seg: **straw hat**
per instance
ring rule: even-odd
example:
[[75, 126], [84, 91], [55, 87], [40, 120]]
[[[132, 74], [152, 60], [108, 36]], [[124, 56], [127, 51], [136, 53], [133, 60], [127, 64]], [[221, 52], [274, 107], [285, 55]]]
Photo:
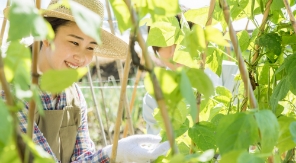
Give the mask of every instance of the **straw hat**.
[[[128, 47], [127, 43], [122, 40], [114, 35], [101, 28], [101, 36], [102, 44], [98, 46], [94, 49], [94, 54], [98, 56], [106, 57], [111, 58], [124, 59], [128, 53]], [[50, 4], [49, 5], [48, 9], [43, 9], [42, 8], [42, 13], [44, 17], [54, 17], [72, 21], [75, 21], [73, 16], [71, 10], [63, 5], [58, 5], [58, 7], [54, 7], [54, 9], [49, 9], [50, 5], [57, 5], [60, 0], [51, 0]], [[102, 3], [98, 0], [72, 0], [84, 6], [97, 14], [103, 19], [104, 17], [104, 8]], [[7, 12], [8, 8], [7, 7], [3, 13]]]

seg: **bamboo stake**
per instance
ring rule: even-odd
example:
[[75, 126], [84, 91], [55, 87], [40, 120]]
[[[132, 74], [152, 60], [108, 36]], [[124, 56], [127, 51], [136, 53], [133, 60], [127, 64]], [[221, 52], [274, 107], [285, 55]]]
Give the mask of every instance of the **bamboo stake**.
[[[133, 125], [130, 112], [128, 108], [129, 108], [128, 106], [129, 102], [127, 97], [125, 93], [125, 104], [124, 102], [126, 113], [126, 117], [127, 123], [129, 126], [129, 128], [128, 128], [131, 135], [135, 134], [134, 133]], [[110, 1], [106, 0], [106, 5], [108, 16], [108, 21], [112, 34], [116, 35], [115, 34], [115, 31], [113, 25], [112, 19], [111, 18], [111, 14], [109, 2]], [[116, 62], [119, 75], [120, 79], [120, 83], [122, 81], [123, 69], [123, 67], [121, 61], [118, 59], [116, 59]], [[130, 64], [130, 61], [125, 61], [125, 65]]]
[[[206, 24], [206, 26], [208, 26], [212, 24], [212, 18], [215, 6], [216, 1], [215, 0], [211, 0], [210, 3], [210, 5], [208, 13], [208, 18]], [[197, 109], [197, 113], [195, 121], [195, 123], [198, 123], [199, 121], [199, 116], [201, 100], [201, 94], [198, 92], [196, 96]], [[207, 52], [203, 52], [201, 56], [202, 57], [202, 61], [200, 63], [200, 69], [203, 70], [204, 70], [206, 61], [206, 53]], [[208, 45], [208, 42], [206, 42], [206, 45]], [[206, 49], [204, 50], [206, 51]]]
[[[128, 104], [129, 104], [129, 102], [126, 93], [125, 95], [125, 100], [124, 105], [126, 112], [126, 119], [129, 131], [130, 134], [133, 135], [134, 135], [134, 132], [133, 125], [130, 112]], [[122, 71], [123, 67], [121, 62], [118, 58], [116, 61], [119, 75], [120, 79], [121, 82], [123, 79], [122, 80], [123, 76], [122, 78], [123, 74], [123, 69]], [[131, 62], [127, 63], [127, 61], [125, 61], [125, 67], [126, 65], [127, 64], [131, 64], [129, 63]]]
[[251, 108], [256, 108], [258, 107], [257, 102], [255, 98], [253, 90], [249, 80], [247, 71], [241, 53], [233, 26], [232, 27], [232, 22], [230, 18], [230, 14], [229, 7], [226, 1], [227, 0], [220, 0], [220, 4], [222, 5], [223, 12], [225, 21], [227, 22], [229, 30], [230, 38], [233, 44], [233, 45], [236, 55], [238, 62], [239, 68], [244, 85], [245, 88], [248, 93]]
[[169, 118], [166, 107], [163, 95], [159, 84], [153, 70], [154, 66], [149, 55], [146, 44], [139, 29], [137, 21], [138, 19], [134, 10], [131, 5], [131, 1], [129, 0], [124, 0], [124, 1], [128, 7], [131, 15], [131, 20], [137, 33], [136, 36], [137, 36], [137, 40], [142, 50], [142, 52], [145, 62], [145, 67], [148, 69], [150, 77], [152, 81], [154, 89], [155, 95], [156, 100], [161, 112], [165, 126], [165, 128], [170, 145], [172, 149], [172, 156], [176, 153], [178, 153], [178, 149], [176, 148], [172, 125]]
[[[142, 71], [138, 68], [135, 81], [133, 90], [132, 95], [132, 96], [129, 107], [130, 113], [132, 113], [133, 108], [136, 96], [137, 91], [137, 87], [141, 76]], [[126, 137], [127, 135], [128, 127], [129, 127], [127, 123], [125, 126], [125, 128], [123, 133], [123, 137]]]
[[[100, 88], [99, 89], [101, 93], [102, 100], [104, 113], [105, 114], [106, 122], [108, 133], [109, 139], [111, 144], [112, 144], [112, 140], [110, 130], [109, 124], [109, 120], [106, 109], [105, 100], [103, 90], [104, 89]], [[97, 74], [99, 81], [100, 87], [103, 87], [102, 79], [100, 71], [100, 67], [97, 55], [95, 58], [96, 58], [96, 64]]]
[[97, 118], [98, 118], [102, 134], [103, 136], [104, 144], [106, 147], [108, 143], [107, 142], [104, 130], [104, 128], [100, 114], [99, 109], [97, 103], [96, 96], [94, 90], [91, 76], [89, 66], [87, 66], [88, 70], [88, 78], [90, 85], [91, 92], [93, 101], [94, 102], [94, 106], [96, 111]]
[[[257, 36], [258, 38], [263, 32], [268, 19], [268, 15], [270, 10], [270, 6], [271, 6], [273, 0], [269, 0], [266, 4], [266, 8], [264, 12], [262, 22], [259, 28], [259, 32]], [[252, 58], [252, 65], [255, 64], [259, 56], [259, 49], [260, 47], [257, 43], [255, 46], [255, 52]]]
[[295, 18], [291, 10], [291, 8], [288, 1], [287, 0], [283, 0], [284, 3], [288, 13], [290, 20], [294, 30], [295, 35], [296, 33], [296, 25]]
[[[121, 119], [123, 112], [123, 105], [125, 101], [126, 89], [127, 82], [129, 70], [130, 68], [130, 64], [126, 64], [124, 68], [124, 72], [121, 84], [121, 88], [120, 97], [117, 114], [117, 117], [114, 130], [114, 134], [112, 150], [111, 156], [110, 161], [111, 159], [111, 163], [115, 163], [117, 152], [118, 143], [120, 131], [121, 121], [122, 123], [122, 117]], [[126, 63], [130, 63], [131, 59], [131, 55], [128, 54], [126, 59]]]

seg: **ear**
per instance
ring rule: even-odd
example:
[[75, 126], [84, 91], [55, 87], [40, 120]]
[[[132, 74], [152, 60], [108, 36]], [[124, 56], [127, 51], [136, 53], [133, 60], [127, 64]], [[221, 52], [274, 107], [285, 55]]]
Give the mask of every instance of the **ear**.
[[50, 46], [50, 44], [48, 40], [44, 40], [42, 41], [43, 45], [43, 46], [48, 47]]

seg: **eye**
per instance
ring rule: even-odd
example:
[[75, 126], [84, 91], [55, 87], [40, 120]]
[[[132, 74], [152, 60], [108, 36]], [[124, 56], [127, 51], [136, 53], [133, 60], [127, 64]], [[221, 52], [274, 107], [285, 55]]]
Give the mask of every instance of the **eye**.
[[94, 49], [95, 48], [89, 47], [86, 49], [93, 51]]
[[79, 46], [79, 43], [72, 41], [68, 41], [71, 43], [76, 46]]

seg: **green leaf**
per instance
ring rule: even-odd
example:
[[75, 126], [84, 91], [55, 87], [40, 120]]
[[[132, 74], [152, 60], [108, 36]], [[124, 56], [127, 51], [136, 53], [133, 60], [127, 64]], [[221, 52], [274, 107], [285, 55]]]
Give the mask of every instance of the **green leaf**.
[[282, 48], [281, 47], [281, 43], [282, 41], [280, 36], [276, 33], [265, 33], [267, 34], [262, 34], [258, 39], [257, 37], [256, 43], [260, 46], [264, 47], [269, 51], [275, 54], [276, 55], [280, 55], [281, 53]]
[[271, 76], [273, 72], [268, 72], [270, 71], [270, 65], [268, 63], [264, 63], [264, 64], [260, 72], [259, 73], [259, 84], [266, 85], [268, 84], [268, 80], [269, 76], [268, 77], [269, 73], [270, 73]]
[[181, 12], [179, 5], [178, 0], [164, 0], [160, 1], [156, 0], [147, 0], [147, 2], [149, 13], [151, 16], [153, 20], [155, 20], [160, 17], [164, 16], [171, 17], [176, 15]]
[[[17, 146], [14, 140], [13, 138], [12, 140], [12, 136], [10, 137], [9, 138], [5, 140], [7, 142], [4, 148], [2, 149], [4, 150], [0, 150], [0, 158], [1, 162], [6, 163], [21, 163], [21, 159], [19, 157], [18, 151], [16, 150]], [[3, 133], [2, 131], [1, 133]]]
[[212, 26], [207, 26], [204, 31], [205, 31], [206, 40], [209, 41], [210, 41], [217, 44], [218, 45], [225, 46], [229, 47], [230, 46], [229, 44], [224, 38], [221, 31], [220, 31], [216, 28]]
[[272, 152], [277, 141], [279, 136], [279, 131], [280, 131], [278, 122], [276, 116], [269, 110], [260, 110], [260, 111], [255, 113], [255, 118], [260, 131], [261, 143], [261, 152], [264, 153], [270, 153]]
[[248, 47], [250, 43], [250, 38], [248, 32], [245, 30], [238, 32], [237, 35], [241, 51], [244, 52], [246, 50], [247, 50]]
[[127, 6], [123, 0], [110, 0], [110, 3], [112, 7], [114, 13], [118, 22], [118, 27], [121, 32], [123, 32], [127, 30], [127, 29], [131, 27], [131, 16], [129, 10]]
[[259, 157], [254, 154], [249, 153], [247, 152], [243, 152], [243, 154], [242, 152], [238, 158], [237, 163], [265, 163], [265, 160]]
[[81, 69], [73, 70], [75, 69], [56, 70], [50, 70], [45, 72], [41, 77], [41, 79], [40, 86], [42, 90], [47, 91], [53, 93], [59, 93], [63, 91], [65, 89], [70, 86], [84, 75], [87, 71], [87, 69], [85, 68], [79, 68]]
[[245, 151], [241, 150], [235, 150], [237, 151], [232, 151], [227, 153], [224, 155], [222, 155], [221, 161], [218, 163], [237, 163], [238, 159], [238, 157]]
[[283, 2], [284, 1], [278, 1], [276, 0], [272, 2], [270, 7], [272, 11], [273, 10], [282, 10], [280, 9], [285, 7], [285, 6]]
[[8, 109], [2, 99], [0, 101], [0, 123], [2, 127], [0, 127], [0, 154], [3, 149], [9, 142], [8, 140], [12, 137], [12, 135], [13, 123], [12, 125], [13, 120], [8, 110]]
[[95, 39], [98, 44], [102, 43], [101, 42], [100, 35], [100, 31], [101, 27], [102, 19], [99, 15], [94, 12], [90, 10], [84, 6], [74, 1], [69, 1], [69, 5], [70, 3], [72, 13], [79, 28], [87, 35]]
[[282, 154], [282, 153], [295, 147], [296, 145], [296, 144], [293, 140], [293, 138], [290, 131], [290, 127], [291, 123], [295, 122], [296, 120], [296, 119], [290, 117], [282, 116], [278, 119], [278, 120], [280, 127], [280, 136], [277, 142], [277, 145], [276, 145], [279, 150], [279, 153]]
[[208, 15], [209, 7], [202, 7], [204, 8], [194, 9], [193, 9], [186, 11], [184, 15], [187, 21], [194, 22], [192, 23], [197, 24], [201, 26], [205, 26], [208, 18]]
[[223, 56], [221, 52], [217, 50], [218, 46], [217, 48], [213, 47], [208, 47], [207, 50], [206, 65], [208, 67], [219, 76], [221, 75], [222, 71], [222, 66]]
[[149, 32], [147, 40], [147, 44], [150, 46], [165, 47], [175, 44], [178, 39], [180, 29], [178, 21], [175, 17], [167, 17], [162, 19], [152, 24]]
[[23, 90], [27, 90], [29, 88], [28, 85], [30, 85], [31, 80], [30, 76], [31, 68], [31, 54], [29, 49], [23, 45], [18, 42], [20, 41], [11, 41], [7, 50], [7, 54], [4, 59], [4, 64], [6, 69], [13, 71], [10, 75], [11, 75], [12, 80], [14, 77], [14, 84], [21, 85], [23, 89]]
[[225, 87], [221, 86], [217, 86], [216, 89], [216, 93], [217, 95], [221, 95], [225, 96], [229, 98], [232, 98], [232, 93]]
[[[35, 6], [34, 1], [26, 0], [13, 0], [11, 3], [11, 7], [10, 7], [8, 15], [8, 19], [10, 20], [10, 26], [8, 34], [8, 40], [12, 41], [15, 40], [19, 40], [22, 38], [27, 37], [31, 35], [38, 38], [39, 39], [43, 39], [47, 38], [48, 31], [53, 29], [48, 28], [48, 27], [45, 21], [42, 16], [38, 13], [38, 9]], [[21, 29], [20, 31], [20, 27], [22, 27]]]
[[254, 118], [251, 114], [239, 113], [238, 114], [228, 115], [225, 116], [221, 119], [217, 128], [216, 142], [220, 152], [221, 152], [222, 156], [227, 153], [234, 150], [239, 150], [248, 149], [249, 146], [257, 141], [259, 137], [258, 132], [258, 128], [256, 122]]
[[204, 151], [208, 150], [209, 149], [216, 149], [215, 134], [215, 126], [210, 122], [203, 121], [196, 124], [191, 128], [189, 128], [188, 133], [189, 136], [192, 140], [198, 147], [200, 149]]
[[191, 84], [189, 79], [185, 73], [183, 69], [181, 73], [180, 90], [182, 95], [185, 99], [186, 101], [190, 106], [190, 114], [192, 117], [192, 119], [195, 119], [198, 113], [197, 112], [196, 101], [195, 96], [192, 89]]
[[186, 73], [189, 78], [189, 79], [191, 83], [192, 87], [196, 88], [199, 92], [205, 96], [205, 98], [209, 98], [212, 95], [214, 95], [214, 87], [212, 82], [209, 78], [202, 70], [196, 69], [190, 68], [192, 69], [188, 69], [188, 71]]
[[295, 121], [291, 123], [289, 127], [292, 137], [292, 138], [295, 144], [296, 142], [296, 121]]
[[278, 104], [278, 101], [282, 100], [286, 96], [289, 91], [290, 84], [287, 78], [283, 78], [276, 86], [274, 89], [272, 94], [270, 98], [270, 105], [274, 111]]

